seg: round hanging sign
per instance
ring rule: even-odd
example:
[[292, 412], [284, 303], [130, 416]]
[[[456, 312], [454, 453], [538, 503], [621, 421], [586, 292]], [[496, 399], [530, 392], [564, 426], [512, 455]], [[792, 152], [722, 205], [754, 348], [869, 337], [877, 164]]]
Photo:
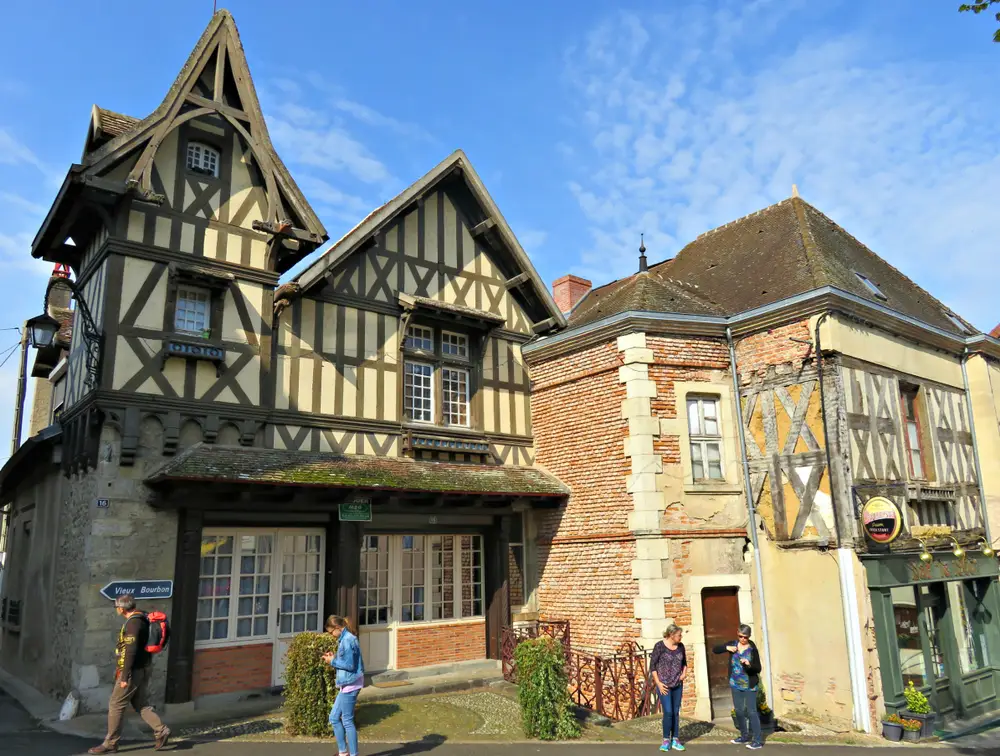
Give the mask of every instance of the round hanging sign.
[[861, 516], [863, 528], [868, 538], [873, 541], [880, 544], [888, 544], [895, 540], [899, 535], [902, 525], [902, 518], [900, 510], [894, 502], [886, 497], [877, 496], [868, 500], [862, 509]]

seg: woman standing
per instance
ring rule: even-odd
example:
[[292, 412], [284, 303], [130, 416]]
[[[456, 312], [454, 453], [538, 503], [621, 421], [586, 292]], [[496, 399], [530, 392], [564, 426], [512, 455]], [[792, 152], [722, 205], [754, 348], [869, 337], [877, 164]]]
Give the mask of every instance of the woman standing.
[[685, 747], [679, 741], [680, 710], [683, 690], [683, 685], [687, 672], [687, 664], [685, 648], [681, 642], [682, 630], [677, 626], [671, 623], [664, 633], [664, 640], [656, 643], [652, 652], [651, 663], [653, 678], [657, 688], [663, 713], [662, 730], [663, 739], [660, 751], [672, 750], [684, 751]]
[[737, 639], [727, 644], [712, 648], [715, 654], [730, 653], [730, 672], [729, 681], [732, 693], [737, 725], [740, 730], [740, 736], [730, 742], [736, 744], [745, 744], [747, 748], [755, 750], [762, 748], [761, 727], [757, 705], [757, 695], [759, 683], [759, 677], [762, 667], [756, 646], [750, 639], [751, 629], [748, 625], [742, 624], [738, 626]]
[[357, 637], [350, 629], [346, 618], [332, 615], [325, 622], [325, 631], [339, 640], [336, 654], [329, 652], [322, 656], [323, 661], [336, 669], [336, 683], [338, 693], [330, 713], [330, 722], [336, 736], [340, 756], [358, 756], [358, 738], [354, 718], [354, 713], [358, 695], [364, 684], [364, 665]]

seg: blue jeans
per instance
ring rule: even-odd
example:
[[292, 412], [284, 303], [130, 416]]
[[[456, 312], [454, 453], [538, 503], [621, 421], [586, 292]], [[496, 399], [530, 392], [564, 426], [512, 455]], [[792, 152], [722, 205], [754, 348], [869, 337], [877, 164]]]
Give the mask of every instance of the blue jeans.
[[682, 698], [683, 684], [678, 684], [676, 687], [669, 689], [666, 694], [660, 694], [660, 701], [663, 712], [662, 727], [664, 741], [674, 738], [678, 738], [679, 732], [681, 702]]
[[338, 693], [330, 714], [330, 722], [334, 731], [340, 753], [348, 753], [352, 756], [358, 755], [358, 736], [354, 721], [355, 707], [360, 690], [349, 693]]
[[736, 714], [736, 723], [740, 731], [741, 737], [745, 740], [750, 736], [753, 743], [761, 744], [761, 727], [757, 705], [757, 690], [743, 690], [732, 688], [733, 703]]

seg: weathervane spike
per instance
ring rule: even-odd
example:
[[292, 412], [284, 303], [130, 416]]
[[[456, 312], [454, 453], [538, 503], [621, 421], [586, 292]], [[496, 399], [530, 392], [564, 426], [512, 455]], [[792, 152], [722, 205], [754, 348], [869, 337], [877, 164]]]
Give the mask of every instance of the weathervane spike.
[[800, 197], [797, 185], [793, 183], [792, 188], [792, 197], [796, 198]]
[[640, 254], [639, 263], [639, 272], [646, 272], [648, 269], [647, 259], [645, 254], [646, 250], [644, 243], [644, 234], [640, 233], [640, 246], [639, 250]]

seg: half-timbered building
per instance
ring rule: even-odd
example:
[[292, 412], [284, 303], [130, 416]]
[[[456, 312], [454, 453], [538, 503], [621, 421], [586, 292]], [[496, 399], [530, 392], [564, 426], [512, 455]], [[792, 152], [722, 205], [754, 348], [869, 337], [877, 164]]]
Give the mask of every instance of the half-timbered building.
[[[233, 19], [222, 10], [213, 18], [159, 108], [141, 120], [94, 107], [81, 162], [72, 166], [33, 244], [32, 255], [71, 268], [78, 296], [61, 405], [0, 471], [0, 490], [10, 524], [9, 555], [14, 568], [3, 585], [3, 667], [49, 694], [78, 690], [85, 708], [104, 707], [112, 677], [113, 612], [102, 588], [117, 581], [146, 581], [144, 605], [169, 611], [174, 634], [156, 677], [168, 704], [269, 689], [283, 684], [286, 643], [298, 632], [320, 630], [326, 613], [356, 618], [370, 672], [499, 657], [500, 628], [533, 606], [525, 544], [534, 531], [533, 510], [558, 505], [569, 489], [535, 465], [534, 432], [522, 344], [566, 322], [465, 155], [456, 152], [289, 278], [288, 270], [325, 244], [328, 234], [277, 154], [268, 134]], [[49, 305], [67, 284], [53, 280]], [[79, 317], [85, 302], [93, 323]]]
[[1000, 342], [976, 330], [798, 195], [702, 235], [669, 260], [649, 265], [643, 247], [637, 274], [590, 291], [590, 282], [570, 276], [556, 281], [556, 300], [567, 313], [568, 328], [536, 340], [524, 350], [532, 373], [538, 460], [573, 489], [568, 503], [539, 520], [538, 597], [542, 618], [570, 619], [574, 643], [610, 652], [629, 639], [650, 648], [670, 622], [683, 626], [694, 677], [685, 686], [685, 710], [702, 719], [723, 716], [730, 707], [727, 668], [708, 649], [733, 637], [737, 623], [751, 624], [765, 662], [766, 695], [779, 715], [818, 714], [835, 728], [872, 730], [880, 712], [900, 710], [909, 681], [927, 693], [941, 720], [971, 717], [999, 707], [1000, 588], [985, 501], [997, 501], [1000, 442], [993, 385], [1000, 385]]

